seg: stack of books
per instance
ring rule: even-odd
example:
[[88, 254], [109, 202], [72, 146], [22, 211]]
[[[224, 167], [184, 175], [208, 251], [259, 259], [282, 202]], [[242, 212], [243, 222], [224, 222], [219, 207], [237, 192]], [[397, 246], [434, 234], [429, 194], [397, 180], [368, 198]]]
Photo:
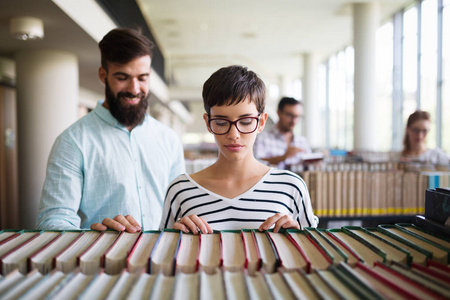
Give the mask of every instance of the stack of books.
[[362, 298], [377, 299], [405, 298], [412, 299], [435, 299], [450, 298], [448, 287], [450, 283], [450, 239], [415, 225], [399, 223], [395, 225], [382, 225], [372, 228], [349, 226], [332, 229], [306, 228], [302, 230], [288, 230], [281, 232], [251, 230], [225, 231], [196, 235], [169, 229], [161, 231], [147, 231], [136, 233], [109, 231], [40, 231], [8, 230], [0, 231], [0, 298], [47, 299], [71, 298], [96, 299], [152, 298], [233, 299], [292, 299], [306, 297], [310, 299], [333, 298], [358, 299]]

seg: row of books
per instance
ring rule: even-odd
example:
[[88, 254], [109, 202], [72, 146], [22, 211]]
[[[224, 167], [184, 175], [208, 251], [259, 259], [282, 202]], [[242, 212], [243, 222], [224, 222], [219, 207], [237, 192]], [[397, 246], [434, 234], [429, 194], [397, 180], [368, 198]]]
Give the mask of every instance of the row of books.
[[86, 274], [75, 270], [69, 273], [56, 270], [45, 275], [35, 271], [25, 275], [17, 271], [0, 280], [0, 299], [90, 299], [212, 299], [216, 300], [235, 299], [390, 299], [450, 299], [450, 268], [446, 266], [439, 266], [427, 268], [414, 264], [410, 268], [398, 263], [389, 264], [378, 262], [371, 268], [359, 262], [353, 268], [343, 261], [329, 268], [309, 274], [300, 269], [289, 272], [281, 269], [273, 273], [258, 272], [251, 274], [245, 271], [232, 272], [217, 268], [212, 274], [202, 271], [194, 273], [178, 273], [174, 276], [168, 276], [163, 274], [131, 273], [125, 270], [118, 274], [112, 275], [101, 271], [94, 274]]
[[167, 277], [179, 273], [195, 273], [200, 271], [211, 273], [218, 268], [233, 272], [245, 269], [251, 275], [262, 269], [267, 273], [274, 273], [280, 268], [287, 270], [301, 269], [308, 273], [324, 270], [343, 261], [353, 267], [359, 262], [371, 267], [377, 262], [396, 262], [407, 266], [413, 263], [426, 266], [430, 260], [445, 265], [450, 264], [450, 240], [432, 233], [412, 224], [399, 223], [395, 225], [380, 225], [375, 228], [366, 228], [355, 226], [346, 226], [334, 229], [307, 228], [303, 230], [288, 230], [281, 232], [251, 230], [227, 231], [196, 235], [169, 229], [161, 231], [147, 231], [136, 233], [109, 231], [100, 232], [96, 231], [12, 231], [6, 230], [0, 233], [0, 259], [1, 275], [5, 276], [17, 269], [24, 275], [36, 269], [43, 275], [55, 270], [67, 273], [79, 268], [81, 273], [94, 274], [103, 269], [106, 274], [117, 275], [125, 269], [131, 273], [146, 272], [150, 274], [164, 273]]
[[315, 214], [320, 217], [370, 216], [387, 215], [408, 215], [423, 214], [425, 209], [425, 190], [440, 187], [450, 187], [450, 172], [407, 172], [399, 170], [386, 170], [384, 171], [307, 171], [300, 173], [308, 188]]

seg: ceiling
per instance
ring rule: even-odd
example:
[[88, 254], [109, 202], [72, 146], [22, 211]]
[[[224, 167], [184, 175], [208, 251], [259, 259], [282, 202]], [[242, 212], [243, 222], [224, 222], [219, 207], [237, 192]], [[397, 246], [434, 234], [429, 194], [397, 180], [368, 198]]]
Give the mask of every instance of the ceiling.
[[[164, 56], [165, 70], [165, 78], [169, 88], [170, 97], [183, 101], [200, 100], [202, 83], [218, 68], [234, 64], [244, 65], [258, 73], [267, 84], [278, 84], [285, 80], [300, 79], [302, 74], [302, 54], [315, 53], [323, 58], [351, 43], [352, 35], [352, 24], [351, 1], [343, 0], [245, 0], [228, 0], [224, 1], [202, 0], [136, 0], [138, 5]], [[103, 94], [103, 88], [97, 77], [99, 58], [97, 42], [50, 0], [0, 0], [0, 56], [14, 59], [14, 53], [21, 50], [48, 48], [74, 52], [79, 57], [80, 85], [84, 88]], [[9, 34], [9, 19], [14, 16], [34, 16], [44, 20], [45, 38], [39, 41], [25, 41], [14, 40]], [[383, 20], [412, 0], [380, 0], [380, 14]]]

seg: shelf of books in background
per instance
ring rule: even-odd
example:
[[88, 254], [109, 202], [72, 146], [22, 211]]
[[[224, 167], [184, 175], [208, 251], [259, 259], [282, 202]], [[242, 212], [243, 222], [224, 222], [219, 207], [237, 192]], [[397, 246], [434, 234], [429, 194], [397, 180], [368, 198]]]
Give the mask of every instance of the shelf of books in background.
[[184, 154], [186, 170], [187, 173], [194, 173], [199, 171], [209, 166], [217, 160], [218, 152], [217, 147], [215, 143], [208, 143], [204, 142], [199, 144], [184, 144]]
[[302, 230], [288, 230], [280, 232], [251, 230], [218, 231], [211, 234], [193, 235], [170, 229], [135, 233], [108, 231], [42, 231], [4, 230], [0, 232], [0, 299], [61, 299], [105, 299], [164, 299], [186, 297], [194, 299], [259, 299], [292, 299], [306, 297], [310, 299], [333, 298], [358, 299], [389, 299], [393, 297], [413, 299], [436, 299], [449, 298], [450, 270], [450, 238], [409, 223], [401, 223], [393, 225], [384, 224], [374, 227], [347, 226], [331, 229], [306, 228]]
[[450, 187], [450, 166], [400, 162], [394, 158], [399, 155], [392, 152], [359, 152], [361, 153], [341, 154], [334, 156], [325, 156], [322, 163], [296, 172], [304, 179], [308, 188], [313, 206], [314, 213], [319, 217], [335, 218], [377, 216], [413, 216], [417, 214], [423, 214], [425, 210], [425, 191], [429, 189]]

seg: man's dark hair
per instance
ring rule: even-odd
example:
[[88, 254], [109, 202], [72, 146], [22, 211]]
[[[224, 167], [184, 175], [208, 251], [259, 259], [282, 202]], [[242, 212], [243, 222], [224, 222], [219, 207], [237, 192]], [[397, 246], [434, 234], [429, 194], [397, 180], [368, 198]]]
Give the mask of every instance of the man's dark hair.
[[211, 75], [209, 79], [204, 84], [202, 93], [205, 110], [209, 116], [211, 107], [215, 106], [234, 105], [239, 103], [245, 100], [249, 100], [255, 103], [258, 113], [263, 113], [265, 108], [265, 102], [266, 88], [264, 82], [259, 78], [257, 74], [249, 70], [245, 67], [236, 65], [232, 65], [220, 69]]
[[108, 62], [112, 62], [116, 63], [125, 64], [136, 58], [148, 55], [152, 58], [154, 45], [152, 41], [145, 36], [138, 30], [127, 28], [118, 28], [112, 30], [104, 36], [102, 40], [99, 42], [99, 46], [101, 54], [101, 65], [106, 71], [108, 66]]
[[278, 104], [278, 109], [279, 111], [283, 111], [284, 107], [287, 105], [302, 105], [302, 102], [291, 97], [282, 97]]

